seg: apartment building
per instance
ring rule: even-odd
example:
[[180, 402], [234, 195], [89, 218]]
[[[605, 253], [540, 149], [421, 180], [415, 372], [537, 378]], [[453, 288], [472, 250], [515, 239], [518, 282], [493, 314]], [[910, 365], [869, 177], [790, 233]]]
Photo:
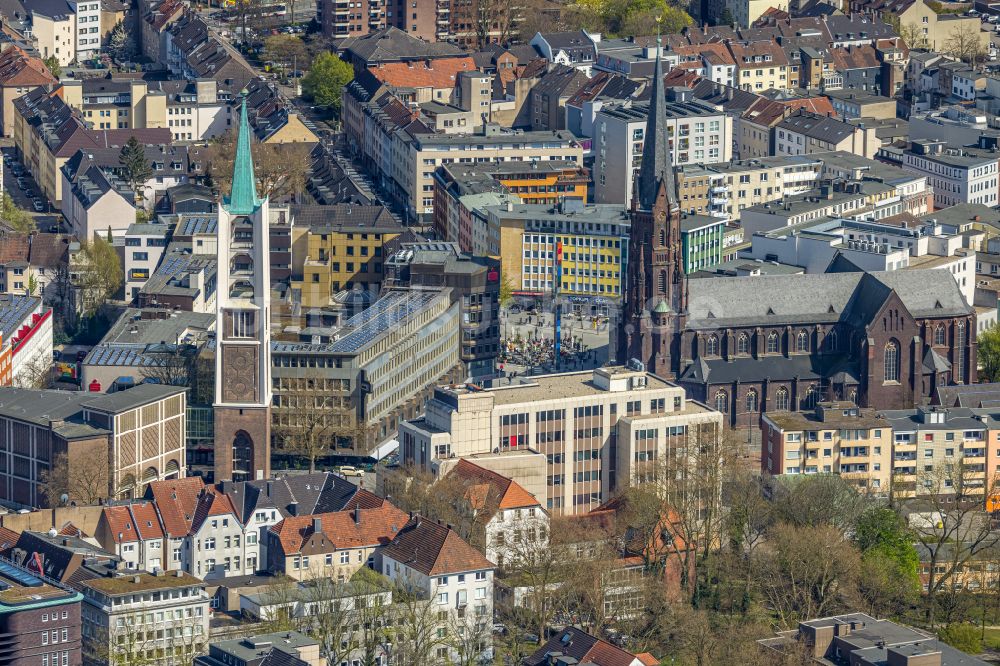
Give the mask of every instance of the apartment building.
[[765, 448], [761, 461], [762, 472], [771, 475], [834, 474], [840, 476], [861, 491], [888, 492], [892, 478], [893, 462], [892, 426], [889, 421], [875, 413], [874, 409], [862, 408], [851, 402], [818, 402], [813, 412], [769, 412], [762, 417], [762, 439]]
[[384, 29], [387, 25], [387, 10], [390, 15], [393, 10], [387, 9], [388, 3], [384, 0], [368, 0], [358, 3], [330, 0], [316, 0], [316, 20], [325, 38], [332, 39], [360, 36]]
[[[376, 568], [399, 587], [423, 600], [430, 601], [435, 608], [439, 635], [453, 631], [472, 635], [483, 635], [493, 622], [494, 582], [495, 565], [465, 541], [450, 527], [417, 515], [407, 522], [392, 539], [376, 554]], [[445, 644], [435, 648], [432, 664], [447, 664], [456, 657], [456, 647]], [[485, 641], [481, 648], [484, 653], [489, 649]]]
[[103, 169], [83, 151], [79, 151], [60, 168], [63, 197], [61, 204], [62, 212], [74, 234], [81, 240], [91, 240], [99, 236], [107, 241], [109, 235], [120, 238], [135, 220], [136, 210], [136, 196], [127, 183], [110, 170]]
[[128, 129], [169, 128], [174, 140], [206, 140], [220, 136], [230, 129], [231, 117], [227, 102], [219, 94], [218, 85], [214, 79], [206, 79], [153, 82], [133, 79], [89, 78], [75, 81], [71, 80], [61, 83], [62, 95], [65, 103], [80, 111], [82, 119], [95, 129]]
[[268, 530], [268, 570], [298, 580], [329, 579], [345, 584], [360, 568], [373, 564], [375, 550], [390, 541], [408, 522], [410, 515], [385, 500], [361, 490], [362, 497], [355, 497], [349, 505], [340, 511], [319, 514], [287, 517]]
[[122, 569], [113, 561], [100, 563], [86, 563], [80, 568], [76, 585], [83, 595], [82, 622], [84, 653], [89, 662], [107, 662], [109, 654], [122, 653], [156, 666], [166, 666], [189, 662], [203, 650], [209, 638], [210, 601], [203, 582], [184, 572], [138, 572]]
[[0, 596], [0, 628], [5, 636], [3, 651], [4, 661], [14, 666], [42, 665], [47, 666], [82, 666], [81, 633], [81, 594], [67, 585], [58, 582], [6, 558], [0, 558], [0, 581], [3, 585], [3, 592]]
[[68, 0], [36, 0], [23, 8], [30, 17], [30, 26], [31, 34], [43, 59], [53, 57], [57, 60], [60, 66], [66, 67], [77, 58], [77, 19]]
[[45, 474], [55, 464], [65, 464], [71, 479], [79, 467], [107, 481], [107, 497], [120, 498], [140, 495], [151, 481], [183, 476], [185, 468], [185, 388], [144, 383], [126, 391], [108, 394], [10, 388], [0, 388], [0, 429], [12, 445], [4, 454], [6, 471], [0, 475], [0, 498], [26, 506], [45, 506], [59, 500], [45, 497]]
[[310, 637], [295, 631], [283, 631], [215, 642], [210, 645], [208, 654], [199, 656], [194, 660], [194, 666], [247, 666], [261, 659], [260, 663], [285, 661], [292, 666], [326, 666], [326, 657], [321, 655], [320, 643]]
[[686, 399], [683, 389], [642, 371], [610, 367], [584, 372], [535, 377], [525, 383], [485, 390], [454, 386], [437, 387], [423, 417], [399, 424], [402, 461], [442, 476], [463, 458], [515, 481], [540, 500], [545, 497], [545, 508], [554, 513], [585, 513], [610, 498], [615, 491], [640, 481], [656, 479], [657, 461], [662, 461], [667, 449], [684, 449], [696, 441], [716, 441], [723, 416], [699, 403]]
[[143, 286], [154, 273], [164, 254], [171, 229], [168, 224], [133, 223], [127, 227], [124, 235], [125, 253], [124, 261], [125, 295], [127, 301], [136, 301]]
[[902, 152], [902, 165], [904, 169], [927, 177], [927, 182], [934, 193], [934, 204], [936, 208], [944, 208], [962, 203], [977, 203], [992, 207], [998, 204], [998, 162], [995, 155], [988, 153], [976, 155], [966, 151], [945, 150], [945, 142], [937, 140], [924, 139], [912, 141], [910, 149]]
[[713, 165], [708, 171], [707, 177], [710, 197], [707, 213], [722, 215], [731, 220], [739, 220], [743, 210], [753, 206], [779, 200], [786, 196], [802, 194], [814, 188], [819, 178], [823, 162], [819, 157], [804, 155], [800, 156], [769, 157], [747, 160], [737, 160], [727, 164]]
[[26, 295], [19, 289], [20, 295], [0, 294], [0, 386], [13, 386], [31, 388], [47, 384], [52, 360], [53, 338], [52, 309], [44, 306], [42, 298]]
[[0, 55], [0, 123], [4, 137], [13, 136], [14, 124], [14, 100], [39, 87], [57, 84], [58, 80], [51, 73], [40, 58], [17, 46], [11, 45]]
[[564, 130], [538, 132], [502, 129], [496, 126], [487, 125], [482, 134], [455, 135], [397, 132], [393, 134], [391, 163], [383, 164], [381, 168], [390, 170], [391, 178], [398, 202], [406, 207], [407, 214], [427, 222], [432, 222], [434, 210], [434, 174], [437, 167], [447, 164], [467, 162], [490, 163], [560, 160], [572, 162], [579, 166], [583, 164], [583, 146], [572, 133]]
[[322, 308], [331, 306], [340, 292], [358, 287], [368, 292], [377, 293], [384, 278], [386, 259], [397, 250], [402, 242], [412, 240], [413, 236], [389, 212], [384, 206], [362, 206], [343, 204], [334, 206], [294, 206], [291, 211], [293, 234], [292, 272], [291, 287], [298, 292], [301, 305], [305, 308]]
[[692, 273], [699, 270], [708, 269], [723, 261], [723, 249], [726, 224], [724, 219], [709, 215], [682, 215], [680, 223], [680, 233], [682, 248], [682, 260], [685, 273]]
[[[1000, 457], [990, 452], [990, 432], [996, 423], [985, 410], [958, 407], [946, 408], [927, 406], [909, 410], [889, 410], [879, 413], [891, 426], [893, 433], [893, 493], [901, 497], [924, 493], [945, 494], [958, 490], [964, 494], [976, 494], [995, 487], [998, 472], [995, 463]], [[935, 355], [929, 362], [943, 367], [943, 359]]]
[[[642, 159], [644, 134], [648, 115], [648, 104], [635, 103], [604, 106], [597, 114], [594, 122], [593, 153], [594, 203], [629, 206], [632, 196], [632, 187]], [[674, 166], [723, 164], [732, 160], [733, 130], [732, 118], [723, 111], [707, 103], [687, 98], [688, 91], [680, 90], [668, 99], [666, 114], [668, 140]]]
[[881, 145], [874, 128], [865, 128], [807, 111], [799, 110], [794, 114], [785, 118], [774, 127], [775, 155], [799, 155], [830, 151], [842, 151], [873, 158]]
[[507, 276], [517, 294], [543, 296], [552, 295], [559, 263], [561, 266], [561, 283], [557, 285], [562, 294], [574, 296], [582, 304], [596, 305], [620, 300], [624, 287], [624, 270], [627, 260], [630, 219], [622, 206], [610, 204], [588, 204], [576, 199], [567, 199], [557, 206], [538, 204], [513, 204], [483, 207], [491, 234], [500, 238], [501, 274]]
[[[789, 62], [786, 53], [776, 41], [769, 40], [743, 43], [731, 42], [729, 48], [735, 61], [735, 86], [745, 91], [756, 92], [772, 89], [783, 90], [789, 88], [788, 73]], [[749, 0], [758, 4], [763, 9], [767, 3], [756, 0]], [[747, 0], [738, 0], [736, 5], [747, 2]]]

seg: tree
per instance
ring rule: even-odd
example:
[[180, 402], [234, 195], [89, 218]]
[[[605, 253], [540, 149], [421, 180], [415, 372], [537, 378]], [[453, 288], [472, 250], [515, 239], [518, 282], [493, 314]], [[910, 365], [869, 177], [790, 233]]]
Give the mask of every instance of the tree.
[[855, 525], [867, 506], [866, 498], [839, 476], [827, 474], [803, 476], [797, 478], [771, 479], [775, 501], [778, 520], [801, 526], [829, 524], [845, 532]]
[[302, 39], [296, 35], [280, 34], [267, 37], [264, 43], [264, 54], [266, 59], [284, 66], [290, 66], [296, 63], [303, 65], [307, 62], [307, 50]]
[[989, 382], [994, 382], [1000, 380], [1000, 325], [995, 322], [978, 335], [977, 341], [981, 380]]
[[860, 568], [860, 556], [841, 531], [833, 526], [824, 524], [799, 526], [784, 523], [769, 531], [768, 548], [762, 551], [756, 566], [762, 594], [782, 625], [789, 626], [802, 619], [825, 617], [847, 608], [847, 602]]
[[908, 47], [913, 48], [926, 45], [927, 39], [920, 26], [914, 23], [903, 24], [899, 15], [894, 13], [884, 13], [882, 16], [883, 20], [895, 30], [898, 35], [902, 38]]
[[83, 304], [82, 309], [86, 317], [93, 316], [106, 300], [114, 296], [123, 283], [123, 271], [117, 254], [112, 245], [102, 238], [96, 237], [89, 241], [81, 241], [80, 260], [80, 287]]
[[725, 502], [728, 508], [726, 515], [725, 528], [732, 551], [738, 555], [738, 562], [742, 575], [742, 598], [740, 605], [743, 611], [748, 609], [754, 577], [753, 564], [758, 546], [763, 543], [766, 532], [772, 526], [775, 519], [775, 506], [764, 497], [765, 486], [763, 480], [759, 475], [734, 467], [737, 470], [726, 485]]
[[364, 436], [364, 427], [358, 425], [356, 412], [351, 408], [351, 398], [326, 395], [308, 395], [288, 398], [296, 401], [294, 408], [283, 411], [274, 435], [275, 440], [283, 451], [308, 458], [310, 472], [315, 472], [317, 458], [324, 456], [337, 447], [338, 440], [347, 438], [353, 442]]
[[977, 21], [975, 25], [964, 25], [954, 29], [945, 44], [944, 52], [975, 67], [987, 58], [987, 49], [983, 39], [983, 34]]
[[926, 620], [931, 627], [935, 626], [938, 595], [943, 592], [953, 592], [952, 580], [968, 563], [981, 553], [1000, 544], [1000, 537], [991, 528], [989, 517], [983, 510], [984, 496], [992, 496], [996, 491], [996, 480], [989, 477], [984, 481], [977, 472], [961, 462], [944, 462], [935, 464], [931, 470], [920, 474], [916, 486], [922, 489], [922, 495], [907, 504], [913, 534], [923, 553], [927, 573]]
[[326, 107], [339, 116], [341, 105], [343, 88], [354, 78], [354, 71], [350, 64], [342, 60], [333, 53], [327, 52], [318, 55], [314, 60], [308, 72], [302, 80], [303, 95], [314, 102], [317, 106]]
[[508, 275], [504, 274], [502, 277], [499, 292], [499, 301], [501, 308], [507, 309], [513, 302], [514, 283]]
[[884, 556], [893, 562], [897, 568], [898, 574], [907, 578], [915, 583], [919, 583], [919, 557], [913, 546], [914, 535], [897, 513], [888, 507], [872, 506], [861, 515], [854, 528], [854, 540], [863, 555], [875, 552]]
[[52, 371], [51, 358], [46, 356], [39, 356], [23, 364], [18, 371], [17, 375], [13, 379], [13, 386], [21, 388], [32, 388], [37, 389], [48, 388], [51, 382]]
[[55, 78], [59, 78], [61, 74], [61, 66], [58, 59], [54, 55], [43, 59], [43, 62], [50, 72]]
[[130, 60], [133, 54], [133, 45], [123, 21], [119, 21], [112, 29], [109, 35], [107, 43], [107, 51], [115, 61], [122, 62]]
[[41, 477], [49, 507], [60, 506], [64, 495], [69, 501], [82, 505], [93, 505], [106, 498], [115, 496], [110, 486], [110, 466], [107, 451], [93, 452], [86, 456], [76, 457], [71, 461], [65, 452], [55, 454], [50, 468], [42, 472]]
[[724, 26], [735, 26], [735, 20], [733, 17], [731, 10], [726, 6], [721, 12], [718, 24]]
[[386, 620], [392, 628], [385, 632], [386, 640], [381, 649], [387, 656], [387, 662], [393, 664], [434, 664], [437, 648], [449, 645], [447, 631], [438, 631], [441, 626], [438, 616], [438, 605], [429, 600], [422, 599], [413, 593], [404, 582], [404, 586], [393, 593], [394, 604], [388, 609]]
[[578, 0], [569, 6], [570, 22], [574, 27], [600, 32], [612, 36], [642, 34], [648, 34], [650, 26], [658, 22], [661, 34], [676, 34], [693, 24], [693, 19], [682, 9], [666, 0]]
[[5, 221], [16, 231], [23, 233], [30, 233], [36, 230], [37, 228], [34, 218], [24, 210], [18, 207], [9, 193], [4, 192], [0, 201], [0, 217]]
[[[310, 145], [303, 143], [269, 144], [261, 143], [251, 143], [251, 150], [254, 162], [258, 194], [275, 200], [282, 197], [293, 197], [305, 190], [306, 179], [310, 166]], [[222, 193], [228, 193], [231, 188], [233, 164], [235, 157], [235, 145], [233, 133], [229, 133], [211, 143], [208, 171], [217, 190]]]
[[197, 353], [196, 346], [178, 344], [152, 355], [154, 363], [144, 366], [141, 371], [143, 378], [161, 384], [173, 386], [193, 386]]
[[982, 653], [982, 645], [979, 628], [970, 623], [962, 623], [950, 624], [939, 631], [938, 635], [941, 640], [951, 646], [963, 652], [974, 655]]
[[144, 184], [153, 176], [153, 170], [149, 162], [146, 158], [144, 147], [133, 134], [122, 148], [119, 155], [119, 162], [123, 168], [124, 179], [140, 201], [143, 197]]

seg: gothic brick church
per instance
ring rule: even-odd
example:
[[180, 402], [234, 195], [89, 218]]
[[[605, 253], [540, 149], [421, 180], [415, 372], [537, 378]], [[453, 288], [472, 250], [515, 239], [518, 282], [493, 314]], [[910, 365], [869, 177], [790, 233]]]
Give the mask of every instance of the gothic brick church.
[[617, 362], [641, 362], [647, 370], [686, 387], [690, 396], [723, 412], [731, 426], [756, 424], [763, 412], [810, 409], [820, 399], [854, 400], [858, 405], [888, 409], [908, 408], [929, 400], [939, 386], [976, 382], [976, 317], [951, 274], [944, 270], [904, 270], [889, 272], [832, 272], [821, 274], [688, 279], [683, 271], [678, 196], [669, 154], [662, 66], [656, 61], [642, 162], [632, 203], [627, 288], [617, 334]]

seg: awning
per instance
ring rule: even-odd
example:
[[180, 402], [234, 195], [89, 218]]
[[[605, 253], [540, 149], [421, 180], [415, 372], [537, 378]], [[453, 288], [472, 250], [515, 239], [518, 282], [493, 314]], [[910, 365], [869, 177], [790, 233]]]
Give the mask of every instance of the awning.
[[385, 442], [376, 447], [368, 456], [374, 459], [374, 460], [379, 461], [397, 450], [398, 450], [399, 444], [398, 440], [393, 439]]

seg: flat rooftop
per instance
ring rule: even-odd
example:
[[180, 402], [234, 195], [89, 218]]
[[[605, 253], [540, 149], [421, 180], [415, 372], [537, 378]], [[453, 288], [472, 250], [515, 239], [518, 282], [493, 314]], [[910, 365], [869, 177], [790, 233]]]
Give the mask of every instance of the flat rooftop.
[[[180, 570], [167, 572], [157, 575], [145, 572], [136, 572], [132, 571], [118, 572], [111, 576], [96, 577], [81, 581], [80, 586], [88, 587], [108, 596], [115, 596], [132, 593], [174, 589], [178, 588], [205, 585], [203, 581]], [[112, 571], [106, 567], [96, 564], [96, 571], [100, 573]]]
[[390, 292], [363, 311], [347, 320], [344, 325], [345, 335], [329, 345], [329, 351], [336, 353], [356, 353], [383, 336], [392, 328], [399, 325], [408, 318], [430, 306], [438, 298], [447, 296], [447, 292], [439, 290], [406, 290]]
[[17, 330], [22, 326], [24, 322], [41, 304], [41, 299], [36, 297], [21, 295], [1, 295], [0, 300], [0, 340], [9, 340]]
[[78, 602], [82, 597], [78, 592], [65, 588], [10, 561], [0, 559], [0, 614], [10, 613], [35, 607], [41, 607]]
[[[529, 379], [525, 378], [525, 383], [488, 389], [484, 391], [493, 395], [495, 406], [509, 405], [522, 403], [558, 400], [596, 395], [609, 395], [617, 393], [599, 388], [593, 381], [593, 371], [578, 372], [536, 376]], [[648, 373], [646, 389], [629, 391], [634, 394], [657, 389], [678, 388], [674, 385]]]

